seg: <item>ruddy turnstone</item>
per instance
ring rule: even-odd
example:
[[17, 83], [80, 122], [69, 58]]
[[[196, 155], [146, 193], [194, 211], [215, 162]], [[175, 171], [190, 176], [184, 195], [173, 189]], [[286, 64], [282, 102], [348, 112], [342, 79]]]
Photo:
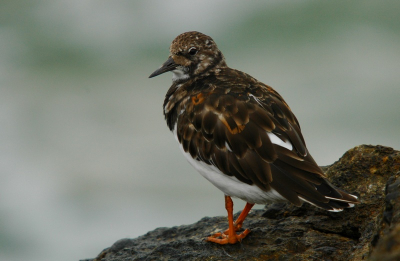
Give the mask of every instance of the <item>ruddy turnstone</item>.
[[[180, 149], [188, 161], [204, 177], [225, 194], [225, 204], [228, 214], [229, 229], [222, 233], [217, 233], [207, 238], [208, 241], [223, 244], [233, 244], [243, 239], [251, 231], [247, 229], [239, 234], [235, 232], [241, 229], [244, 220], [254, 204], [288, 201], [299, 207], [304, 201], [329, 211], [339, 211], [353, 206], [358, 202], [357, 197], [333, 186], [308, 152], [298, 121], [286, 102], [274, 89], [243, 72], [228, 67], [223, 55], [212, 38], [199, 32], [186, 32], [176, 37], [171, 44], [169, 57], [163, 65], [149, 76], [151, 78], [169, 71], [173, 72], [172, 85], [167, 92], [163, 106], [166, 122], [179, 144]], [[233, 223], [233, 203], [230, 197], [236, 197], [248, 202], [236, 221]]]

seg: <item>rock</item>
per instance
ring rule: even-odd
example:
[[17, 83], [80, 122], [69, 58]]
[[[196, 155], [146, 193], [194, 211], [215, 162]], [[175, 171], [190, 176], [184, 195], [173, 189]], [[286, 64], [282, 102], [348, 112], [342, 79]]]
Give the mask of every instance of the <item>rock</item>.
[[307, 204], [297, 208], [290, 204], [275, 204], [267, 205], [264, 210], [255, 210], [250, 213], [243, 226], [251, 229], [251, 233], [238, 245], [219, 245], [203, 241], [206, 236], [227, 228], [226, 217], [206, 217], [194, 224], [168, 228], [159, 228], [135, 239], [121, 239], [112, 246], [104, 250], [94, 259], [89, 259], [85, 261], [172, 260], [337, 260], [377, 260], [381, 261], [400, 260], [400, 152], [388, 147], [380, 146], [361, 145], [349, 150], [338, 161], [324, 169], [332, 183], [350, 193], [359, 196], [361, 203], [352, 208], [338, 213], [326, 211]]

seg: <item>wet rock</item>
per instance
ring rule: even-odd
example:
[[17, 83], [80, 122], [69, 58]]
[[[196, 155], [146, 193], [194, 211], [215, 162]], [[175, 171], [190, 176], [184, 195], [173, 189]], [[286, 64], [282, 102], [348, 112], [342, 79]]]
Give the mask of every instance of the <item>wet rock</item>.
[[243, 226], [253, 231], [238, 245], [221, 245], [205, 242], [203, 238], [227, 227], [226, 217], [206, 217], [194, 224], [169, 228], [159, 228], [135, 239], [121, 239], [112, 246], [104, 250], [94, 259], [86, 259], [92, 261], [165, 260], [333, 260], [342, 261], [355, 260], [377, 260], [381, 261], [400, 260], [400, 152], [388, 147], [380, 146], [361, 145], [349, 150], [338, 161], [324, 168], [332, 184], [360, 197], [361, 203], [354, 207], [338, 213], [330, 212], [305, 204], [301, 207], [296, 207], [290, 204], [275, 204], [267, 205], [264, 210], [255, 210], [250, 213]]

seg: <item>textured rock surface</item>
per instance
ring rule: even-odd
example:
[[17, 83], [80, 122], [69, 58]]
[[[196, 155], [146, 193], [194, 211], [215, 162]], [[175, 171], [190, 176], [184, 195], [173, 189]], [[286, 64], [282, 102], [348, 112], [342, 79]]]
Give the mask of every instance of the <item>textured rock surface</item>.
[[400, 260], [400, 152], [387, 147], [362, 145], [347, 151], [340, 160], [324, 169], [334, 185], [360, 197], [362, 203], [353, 208], [338, 213], [328, 212], [306, 204], [299, 208], [289, 204], [277, 204], [267, 205], [264, 210], [252, 211], [244, 223], [244, 227], [251, 229], [251, 233], [239, 244], [223, 246], [203, 241], [206, 236], [227, 228], [227, 217], [205, 217], [195, 224], [169, 228], [159, 228], [135, 239], [122, 239], [103, 251], [94, 259], [87, 259], [93, 261], [162, 260], [348, 260]]

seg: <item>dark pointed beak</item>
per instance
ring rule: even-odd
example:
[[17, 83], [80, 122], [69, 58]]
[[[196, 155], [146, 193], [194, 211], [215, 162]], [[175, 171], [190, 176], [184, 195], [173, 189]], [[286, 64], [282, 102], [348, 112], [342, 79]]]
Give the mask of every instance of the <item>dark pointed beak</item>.
[[167, 61], [158, 69], [152, 73], [149, 77], [150, 78], [157, 76], [166, 72], [174, 70], [177, 66], [177, 65], [171, 57], [169, 57]]

